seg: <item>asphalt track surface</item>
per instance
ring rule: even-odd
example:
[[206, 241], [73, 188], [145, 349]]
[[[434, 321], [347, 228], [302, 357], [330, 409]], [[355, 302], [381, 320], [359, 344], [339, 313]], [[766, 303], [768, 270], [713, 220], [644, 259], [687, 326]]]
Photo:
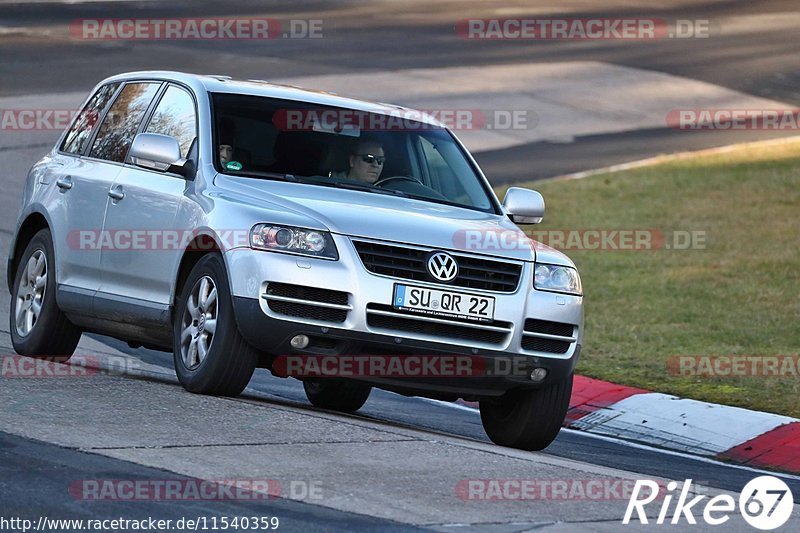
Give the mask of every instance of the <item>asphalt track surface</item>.
[[64, 489], [74, 483], [76, 479], [156, 479], [185, 480], [189, 478], [119, 460], [107, 458], [24, 438], [0, 432], [0, 460], [4, 465], [2, 472], [2, 515], [37, 521], [41, 516], [57, 518], [111, 520], [122, 517], [141, 519], [147, 515], [176, 522], [183, 518], [203, 516], [278, 516], [291, 530], [316, 531], [328, 531], [332, 529], [402, 531], [413, 529], [413, 526], [351, 513], [340, 512], [323, 507], [278, 498], [270, 501], [237, 501], [210, 503], [206, 501], [163, 502], [153, 501], [137, 502], [133, 505], [113, 501], [79, 502], [69, 496]]
[[[453, 37], [453, 19], [487, 16], [501, 3], [481, 2], [414, 3], [402, 1], [375, 7], [357, 2], [294, 2], [289, 5], [240, 1], [224, 3], [200, 1], [163, 4], [136, 2], [42, 5], [0, 5], [0, 26], [33, 30], [0, 34], [0, 97], [88, 90], [98, 79], [120, 71], [159, 68], [222, 73], [246, 77], [285, 77], [412, 68], [555, 61], [592, 60], [670, 73], [797, 105], [800, 101], [798, 58], [794, 38], [797, 29], [780, 23], [781, 13], [796, 10], [791, 2], [669, 2], [665, 8], [631, 7], [628, 2], [608, 3], [600, 12], [591, 1], [531, 7], [522, 2], [502, 2], [510, 16], [633, 16], [671, 18], [708, 18], [724, 29], [727, 20], [752, 21], [751, 29], [701, 42], [694, 40], [668, 40], [645, 43], [538, 43], [522, 42], [468, 43]], [[264, 514], [264, 507], [241, 502], [162, 503], [158, 502], [76, 502], [63, 489], [77, 478], [144, 479], [180, 475], [56, 442], [23, 437], [23, 426], [0, 425], [0, 499], [3, 516], [115, 517], [121, 514], [157, 515], [161, 518], [206, 515]], [[330, 20], [324, 44], [308, 40], [279, 40], [265, 44], [247, 42], [207, 43], [77, 43], [47, 34], [46, 28], [62, 26], [77, 18], [124, 18], [133, 13], [141, 17], [268, 14], [279, 18], [302, 17]], [[673, 151], [709, 147], [777, 135], [769, 132], [722, 132], [689, 136], [664, 129], [577, 138], [568, 143], [540, 142], [477, 155], [488, 175], [506, 180], [557, 175]], [[716, 489], [738, 491], [757, 474], [752, 470], [564, 430], [540, 457], [544, 462], [566, 459], [587, 467], [605, 467], [638, 475], [680, 480], [691, 478]], [[433, 439], [488, 443], [475, 411], [375, 390], [365, 407], [355, 416], [329, 415], [342, 424], [376, 424], [421, 432]], [[7, 250], [25, 169], [51, 146], [53, 135], [41, 134], [12, 140], [0, 148], [0, 245]], [[339, 508], [281, 499], [271, 502], [268, 509], [298, 530], [411, 528], [410, 522], [371, 517]], [[240, 402], [313, 414], [297, 381], [274, 378], [261, 369]], [[172, 365], [171, 355], [128, 346], [101, 336], [86, 336], [93, 345], [128, 354], [143, 362], [167, 369]], [[12, 353], [6, 325], [8, 294], [2, 295], [0, 346], [3, 354]], [[136, 386], [176, 389], [173, 382], [120, 377]], [[536, 515], [519, 527], [501, 523], [483, 524], [483, 529], [512, 530], [533, 528]], [[612, 531], [619, 521], [588, 515], [577, 522], [607, 522]], [[150, 412], [143, 412], [130, 424], [140, 424], [145, 433]], [[800, 480], [789, 476], [784, 478], [796, 495], [800, 493]], [[115, 417], [114, 412], [87, 412], [84, 417]], [[50, 397], [52, 409], [59, 410], [61, 398]], [[564, 516], [560, 522], [580, 526]], [[538, 162], [532, 175], [530, 160]], [[254, 76], [254, 69], [270, 74]], [[99, 393], [89, 388], [87, 397]], [[60, 431], [73, 431], [67, 424]]]

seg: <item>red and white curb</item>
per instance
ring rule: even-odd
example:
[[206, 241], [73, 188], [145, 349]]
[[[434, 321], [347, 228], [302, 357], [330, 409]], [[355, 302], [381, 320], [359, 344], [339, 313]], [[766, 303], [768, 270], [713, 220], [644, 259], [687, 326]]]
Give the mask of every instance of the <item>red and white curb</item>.
[[[575, 376], [570, 406], [564, 425], [569, 428], [687, 453], [744, 464], [756, 467], [769, 468], [800, 474], [800, 420], [785, 416], [687, 399], [580, 376]], [[474, 402], [459, 402], [470, 407], [478, 407]]]

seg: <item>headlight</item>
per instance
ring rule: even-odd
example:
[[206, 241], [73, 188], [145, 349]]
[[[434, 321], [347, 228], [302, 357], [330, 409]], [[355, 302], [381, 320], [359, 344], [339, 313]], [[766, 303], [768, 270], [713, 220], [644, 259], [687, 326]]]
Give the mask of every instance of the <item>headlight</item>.
[[538, 290], [558, 292], [578, 295], [582, 295], [582, 287], [580, 278], [576, 269], [569, 267], [548, 264], [536, 263], [534, 277], [534, 288]]
[[305, 255], [330, 259], [338, 260], [338, 253], [332, 238], [329, 232], [299, 228], [264, 224], [257, 224], [250, 231], [250, 244], [252, 248], [257, 249]]

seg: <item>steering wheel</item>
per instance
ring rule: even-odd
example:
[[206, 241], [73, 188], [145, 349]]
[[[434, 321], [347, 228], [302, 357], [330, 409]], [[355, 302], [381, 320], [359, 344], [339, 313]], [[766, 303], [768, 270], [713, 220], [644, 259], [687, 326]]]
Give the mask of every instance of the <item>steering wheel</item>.
[[377, 187], [382, 185], [393, 180], [398, 180], [409, 181], [417, 183], [424, 186], [421, 180], [413, 176], [403, 175], [396, 175], [398, 176], [393, 176], [381, 179], [372, 184]]

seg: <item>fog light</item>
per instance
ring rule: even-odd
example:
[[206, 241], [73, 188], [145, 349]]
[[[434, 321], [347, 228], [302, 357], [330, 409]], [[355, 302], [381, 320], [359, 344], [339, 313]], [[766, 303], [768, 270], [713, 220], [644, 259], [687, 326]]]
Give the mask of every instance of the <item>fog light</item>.
[[530, 379], [534, 382], [539, 382], [543, 381], [546, 377], [548, 372], [546, 368], [536, 368], [531, 371], [530, 375]]
[[296, 335], [290, 340], [290, 344], [292, 348], [299, 349], [305, 349], [309, 345], [310, 341], [309, 337], [305, 335]]

